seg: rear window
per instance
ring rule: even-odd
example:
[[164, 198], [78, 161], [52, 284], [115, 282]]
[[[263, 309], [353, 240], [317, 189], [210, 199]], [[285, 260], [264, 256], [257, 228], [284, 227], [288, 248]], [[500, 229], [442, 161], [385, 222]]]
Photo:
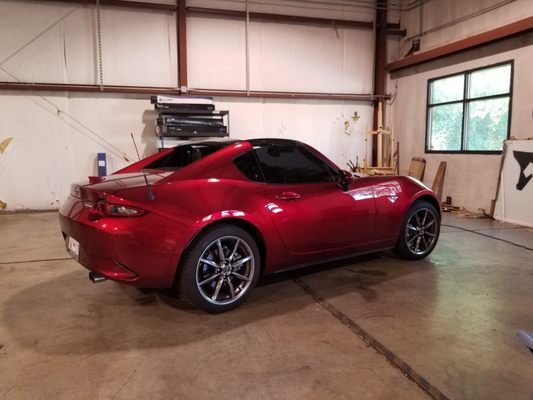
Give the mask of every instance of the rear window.
[[212, 143], [208, 144], [194, 144], [178, 146], [173, 151], [159, 159], [149, 164], [145, 167], [146, 169], [177, 170], [187, 166], [225, 147], [232, 143]]

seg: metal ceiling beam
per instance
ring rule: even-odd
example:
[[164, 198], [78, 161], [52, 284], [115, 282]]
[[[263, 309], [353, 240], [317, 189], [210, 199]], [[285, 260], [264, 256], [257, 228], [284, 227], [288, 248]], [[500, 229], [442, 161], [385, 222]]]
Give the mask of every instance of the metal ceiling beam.
[[[158, 10], [169, 11], [173, 12], [177, 9], [176, 5], [173, 5], [161, 3], [155, 3], [141, 2], [125, 0], [100, 0], [100, 5], [106, 6], [110, 6], [126, 8], [136, 8]], [[37, 1], [50, 3], [53, 2], [55, 3], [60, 2], [67, 3], [80, 4], [95, 5], [97, 1], [93, 0], [39, 0]]]
[[388, 72], [392, 72], [440, 58], [457, 53], [481, 46], [516, 35], [528, 32], [533, 30], [533, 17], [529, 17], [498, 28], [460, 40], [429, 50], [413, 55], [391, 63], [387, 65]]
[[41, 91], [68, 92], [87, 92], [110, 93], [148, 94], [179, 94], [178, 88], [162, 87], [123, 86], [113, 85], [105, 85], [101, 87], [97, 85], [69, 84], [55, 83], [38, 83], [16, 82], [0, 82], [0, 90], [18, 90]]
[[[371, 94], [354, 94], [332, 93], [321, 93], [299, 92], [266, 91], [250, 91], [249, 93], [245, 90], [225, 90], [203, 89], [189, 89], [189, 95], [206, 96], [237, 97], [261, 98], [288, 99], [326, 100], [368, 101], [372, 101], [377, 98]], [[386, 95], [382, 98], [390, 98], [390, 96]]]
[[[16, 82], [0, 82], [0, 90], [39, 91], [66, 92], [112, 93], [131, 94], [151, 94], [149, 95], [161, 94], [179, 95], [181, 91], [177, 88], [161, 87], [124, 86], [112, 85], [105, 85], [101, 88], [97, 85], [70, 84], [56, 83], [38, 83]], [[189, 89], [188, 94], [202, 96], [237, 97], [288, 99], [355, 101], [373, 101], [377, 99], [389, 99], [390, 95], [377, 96], [370, 94], [319, 93], [301, 92], [259, 91], [250, 91], [249, 96], [245, 90], [228, 90], [206, 89]]]

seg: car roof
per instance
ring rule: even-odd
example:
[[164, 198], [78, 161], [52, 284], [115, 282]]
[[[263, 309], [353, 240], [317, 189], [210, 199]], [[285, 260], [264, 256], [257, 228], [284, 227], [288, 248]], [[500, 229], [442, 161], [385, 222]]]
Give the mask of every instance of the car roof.
[[254, 146], [271, 145], [292, 145], [301, 146], [302, 144], [301, 142], [294, 140], [290, 139], [276, 138], [260, 138], [256, 139], [251, 139], [246, 141], [248, 142]]
[[223, 144], [230, 145], [235, 143], [242, 142], [243, 141], [239, 139], [221, 138], [199, 138], [195, 139], [191, 139], [180, 143], [175, 147], [178, 147], [188, 145], [219, 145]]
[[245, 139], [221, 138], [203, 138], [201, 139], [194, 139], [182, 142], [177, 146], [190, 145], [217, 145], [224, 144], [229, 145], [241, 142], [249, 142], [252, 146], [273, 145], [302, 145], [302, 142], [290, 139], [278, 138], [267, 138]]

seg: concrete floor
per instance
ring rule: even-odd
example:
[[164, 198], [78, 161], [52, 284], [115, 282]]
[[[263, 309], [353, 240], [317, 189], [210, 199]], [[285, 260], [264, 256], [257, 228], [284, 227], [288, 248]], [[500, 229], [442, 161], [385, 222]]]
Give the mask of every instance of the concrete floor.
[[434, 397], [457, 399], [533, 399], [533, 356], [516, 337], [517, 329], [533, 330], [533, 230], [486, 220], [461, 218], [445, 215], [440, 244], [429, 259], [418, 262], [404, 262], [387, 253], [357, 258], [264, 279], [244, 306], [232, 312], [214, 316], [199, 312], [162, 293], [144, 292], [110, 282], [94, 285], [89, 283], [86, 270], [66, 256], [55, 213], [0, 215], [0, 399], [235, 399], [428, 399]]

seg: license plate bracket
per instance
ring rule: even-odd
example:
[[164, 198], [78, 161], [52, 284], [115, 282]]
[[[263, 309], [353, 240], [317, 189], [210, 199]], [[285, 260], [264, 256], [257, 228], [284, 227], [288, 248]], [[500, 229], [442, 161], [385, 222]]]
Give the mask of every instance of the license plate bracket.
[[71, 257], [78, 261], [79, 258], [80, 245], [77, 240], [71, 237], [67, 237], [67, 251]]

